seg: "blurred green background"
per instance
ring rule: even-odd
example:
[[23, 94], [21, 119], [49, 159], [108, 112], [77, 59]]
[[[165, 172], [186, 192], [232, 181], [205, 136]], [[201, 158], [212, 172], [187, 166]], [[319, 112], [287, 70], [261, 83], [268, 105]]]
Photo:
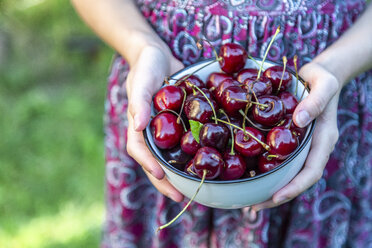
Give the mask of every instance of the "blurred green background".
[[56, 0], [0, 0], [0, 248], [87, 247], [98, 247], [101, 236], [101, 228], [104, 215], [104, 166], [103, 123], [104, 98], [106, 93], [106, 79], [113, 51], [100, 41], [80, 19], [68, 1]]

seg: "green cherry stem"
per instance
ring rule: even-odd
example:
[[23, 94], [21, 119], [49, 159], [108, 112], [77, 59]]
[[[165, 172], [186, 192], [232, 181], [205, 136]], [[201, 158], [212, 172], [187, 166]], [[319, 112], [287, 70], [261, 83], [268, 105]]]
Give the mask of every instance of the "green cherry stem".
[[165, 112], [170, 112], [174, 114], [178, 117], [177, 119], [177, 123], [180, 123], [181, 120], [181, 122], [185, 132], [187, 132], [187, 129], [185, 124], [182, 118], [178, 118], [181, 116], [178, 113], [173, 110], [169, 109], [165, 109], [160, 111], [159, 110], [158, 114]]
[[219, 56], [215, 48], [211, 43], [209, 40], [202, 38], [200, 38], [197, 42], [196, 44], [199, 50], [200, 50], [204, 47], [203, 46], [201, 42], [202, 41], [204, 41], [208, 43], [208, 44], [212, 49], [215, 55], [217, 61], [221, 61], [222, 59], [223, 58]]
[[248, 58], [252, 60], [259, 68], [260, 66], [259, 62], [250, 55], [248, 55]]
[[186, 82], [188, 85], [196, 89], [202, 94], [209, 104], [210, 105], [213, 112], [213, 114], [215, 118], [215, 122], [217, 125], [217, 116], [213, 105], [209, 99], [203, 91], [197, 86], [188, 82]]
[[[232, 141], [231, 150], [229, 154], [231, 155], [235, 155], [234, 148], [234, 134], [233, 129], [231, 125], [229, 125], [229, 128], [231, 133], [231, 137]], [[231, 122], [228, 116], [224, 110], [222, 109], [218, 110], [225, 115], [229, 123], [231, 124]]]
[[245, 119], [254, 127], [257, 129], [261, 130], [262, 131], [267, 132], [271, 130], [272, 129], [265, 129], [260, 127], [253, 123], [253, 121], [249, 119], [249, 118], [246, 113], [245, 113], [241, 110], [239, 110], [239, 112], [244, 118]]
[[184, 94], [183, 101], [181, 105], [181, 107], [177, 120], [178, 122], [180, 118], [181, 120], [181, 115], [183, 110], [187, 95], [186, 91], [185, 89], [181, 87], [182, 90]]
[[280, 30], [280, 26], [278, 26], [275, 33], [266, 50], [264, 56], [263, 60], [262, 60], [260, 68], [258, 73], [256, 81], [257, 80], [260, 78], [264, 63], [264, 62], [271, 47], [277, 35], [279, 34]]
[[[260, 144], [268, 151], [270, 150], [270, 147], [266, 144], [255, 137], [255, 136], [248, 132], [245, 133], [248, 135]], [[226, 123], [224, 124], [230, 125], [235, 128], [240, 130], [244, 132], [244, 130], [240, 127], [236, 125], [225, 121], [220, 119], [216, 119], [218, 120], [218, 122]]]
[[[287, 57], [285, 56], [283, 56], [283, 62], [284, 66], [283, 67], [283, 71], [280, 81], [279, 86], [277, 90], [276, 95], [279, 93], [282, 83], [286, 67], [287, 61]], [[297, 87], [296, 90], [297, 92]], [[296, 74], [297, 76], [297, 73]]]
[[295, 69], [296, 79], [296, 83], [295, 94], [297, 97], [298, 85], [298, 81], [299, 83], [298, 77], [298, 73], [297, 62], [298, 58], [296, 54], [293, 59]]
[[204, 183], [207, 172], [207, 171], [205, 168], [203, 171], [203, 175], [199, 186], [198, 187], [196, 191], [192, 197], [180, 213], [176, 216], [169, 222], [168, 223], [161, 226], [157, 228], [156, 232], [158, 232], [163, 229], [169, 226], [173, 223], [183, 214], [194, 199], [200, 190], [200, 189], [203, 184]]

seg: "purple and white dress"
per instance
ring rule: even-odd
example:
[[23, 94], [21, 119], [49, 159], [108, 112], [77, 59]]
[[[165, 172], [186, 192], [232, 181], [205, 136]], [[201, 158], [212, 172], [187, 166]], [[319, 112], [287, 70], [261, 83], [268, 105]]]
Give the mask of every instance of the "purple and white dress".
[[[327, 165], [321, 180], [294, 200], [277, 208], [260, 211], [254, 220], [240, 209], [234, 210], [211, 209], [194, 202], [175, 224], [156, 235], [154, 232], [158, 226], [165, 223], [175, 216], [186, 203], [176, 203], [163, 196], [151, 185], [140, 166], [126, 153], [127, 127], [128, 123], [126, 113], [128, 104], [125, 83], [129, 68], [125, 60], [118, 55], [114, 60], [109, 78], [105, 120], [106, 176], [106, 196], [107, 210], [102, 247], [252, 247], [372, 247], [372, 76], [372, 72], [365, 73], [352, 80], [341, 92], [338, 113], [338, 124], [340, 137]], [[242, 44], [252, 56], [262, 57], [278, 25], [282, 26], [280, 31], [268, 55], [268, 59], [276, 61], [287, 55], [291, 66], [293, 56], [297, 54], [302, 65], [310, 61], [340, 36], [361, 14], [366, 6], [365, 1], [359, 0], [220, 0], [137, 0], [138, 7], [157, 33], [169, 46], [177, 58], [187, 65], [202, 59], [212, 57], [214, 53], [209, 49], [199, 50], [195, 43], [198, 38], [206, 38], [217, 47], [226, 42], [236, 42]]]

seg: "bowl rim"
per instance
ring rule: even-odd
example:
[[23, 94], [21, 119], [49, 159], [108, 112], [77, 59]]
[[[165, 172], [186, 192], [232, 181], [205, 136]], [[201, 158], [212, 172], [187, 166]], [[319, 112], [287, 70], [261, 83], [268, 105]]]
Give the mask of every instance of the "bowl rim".
[[[316, 118], [311, 123], [310, 131], [303, 141], [301, 145], [286, 159], [280, 165], [269, 171], [255, 176], [253, 177], [219, 181], [220, 180], [205, 180], [203, 184], [230, 184], [239, 183], [257, 180], [267, 176], [283, 168], [291, 162], [306, 146], [310, 141], [312, 136], [315, 129]], [[163, 167], [180, 176], [186, 179], [192, 180], [196, 182], [200, 182], [201, 178], [191, 176], [182, 171], [175, 168], [166, 161], [163, 157], [159, 156], [150, 143], [148, 135], [146, 130], [149, 129], [150, 121], [148, 125], [143, 131], [144, 139], [147, 146], [152, 154], [156, 159]], [[194, 66], [214, 60], [214, 58], [207, 59], [203, 59], [191, 65]], [[171, 75], [176, 76], [191, 66], [188, 66]], [[264, 60], [271, 63], [275, 66], [275, 65], [284, 66], [280, 63], [268, 60]], [[305, 86], [304, 80], [298, 75], [298, 80]], [[294, 71], [287, 67], [286, 68], [292, 75], [296, 75]], [[261, 58], [251, 57], [254, 59], [261, 60]], [[309, 91], [308, 87], [306, 90]], [[253, 60], [249, 58], [248, 59]]]

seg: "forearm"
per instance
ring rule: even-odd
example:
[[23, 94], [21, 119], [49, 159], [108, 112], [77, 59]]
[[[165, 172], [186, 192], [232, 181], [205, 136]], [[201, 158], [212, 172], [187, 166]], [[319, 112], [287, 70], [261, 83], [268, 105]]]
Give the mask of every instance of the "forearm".
[[84, 21], [109, 45], [121, 54], [130, 64], [134, 64], [142, 48], [150, 45], [160, 47], [166, 49], [165, 45], [142, 16], [137, 7], [131, 0], [97, 0], [93, 1], [89, 0], [71, 0], [75, 8], [81, 16]]
[[342, 86], [348, 82], [352, 78], [362, 72], [372, 68], [372, 27], [371, 23], [372, 17], [372, 4], [370, 4], [364, 13], [351, 28], [347, 31], [333, 44], [314, 59], [314, 62], [322, 65], [338, 79]]

